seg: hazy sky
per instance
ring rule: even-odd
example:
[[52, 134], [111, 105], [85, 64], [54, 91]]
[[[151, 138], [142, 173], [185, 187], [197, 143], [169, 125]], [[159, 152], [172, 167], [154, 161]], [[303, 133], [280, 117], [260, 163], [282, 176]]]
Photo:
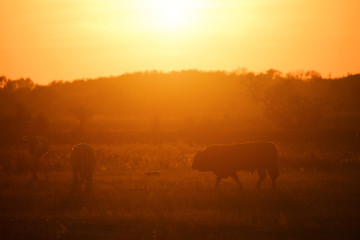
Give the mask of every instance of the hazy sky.
[[241, 67], [257, 72], [273, 68], [286, 72], [300, 70], [316, 70], [326, 77], [331, 73], [333, 77], [346, 75], [348, 73], [360, 73], [360, 0], [219, 0], [128, 0], [5, 0], [0, 2], [0, 74], [12, 79], [27, 77], [38, 83], [44, 84], [54, 80], [72, 80], [78, 78], [95, 78], [101, 76], [119, 75], [126, 72], [153, 70], [153, 69], [166, 71], [186, 69], [215, 70], [231, 71]]

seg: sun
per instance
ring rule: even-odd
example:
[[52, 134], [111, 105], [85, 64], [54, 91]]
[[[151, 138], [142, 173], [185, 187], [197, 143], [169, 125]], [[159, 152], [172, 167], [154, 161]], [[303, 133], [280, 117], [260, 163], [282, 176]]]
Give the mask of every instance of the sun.
[[193, 20], [194, 13], [196, 9], [196, 5], [192, 1], [180, 0], [160, 0], [158, 1], [154, 1], [154, 5], [151, 7], [151, 11], [152, 21], [155, 27], [160, 30], [167, 31], [176, 31], [181, 28], [185, 28], [191, 24]]
[[185, 3], [180, 1], [171, 1], [164, 3], [162, 7], [159, 9], [161, 14], [159, 16], [164, 23], [165, 24], [169, 27], [181, 27], [181, 26], [186, 24], [189, 19], [189, 13]]

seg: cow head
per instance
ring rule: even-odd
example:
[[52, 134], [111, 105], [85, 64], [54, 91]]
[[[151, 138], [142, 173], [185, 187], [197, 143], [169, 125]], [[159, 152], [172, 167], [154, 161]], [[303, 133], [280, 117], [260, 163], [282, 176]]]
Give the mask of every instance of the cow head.
[[199, 151], [195, 156], [192, 164], [192, 169], [195, 169], [200, 171], [204, 171], [208, 170], [206, 168], [206, 160], [205, 153], [203, 151]]

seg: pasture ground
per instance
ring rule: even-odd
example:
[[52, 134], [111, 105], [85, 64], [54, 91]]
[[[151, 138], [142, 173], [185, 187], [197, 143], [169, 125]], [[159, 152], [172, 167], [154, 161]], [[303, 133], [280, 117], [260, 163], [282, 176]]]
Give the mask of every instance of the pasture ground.
[[[94, 178], [94, 192], [88, 196], [69, 196], [71, 172], [67, 165], [52, 173], [48, 182], [41, 181], [29, 183], [30, 174], [16, 174], [0, 171], [0, 239], [360, 239], [360, 168], [311, 169], [282, 167], [278, 181], [278, 191], [271, 191], [270, 177], [266, 178], [260, 191], [254, 189], [258, 175], [245, 172], [237, 172], [246, 190], [242, 193], [231, 179], [223, 180], [219, 187], [218, 191], [214, 191], [215, 177], [212, 173], [201, 173], [193, 170], [185, 163], [177, 167], [159, 167], [161, 174], [149, 176], [144, 173], [149, 169], [138, 167], [128, 168], [118, 165], [106, 164], [100, 160]], [[160, 152], [151, 156], [161, 160]], [[135, 148], [140, 150], [142, 145]], [[172, 147], [165, 148], [173, 151]]]

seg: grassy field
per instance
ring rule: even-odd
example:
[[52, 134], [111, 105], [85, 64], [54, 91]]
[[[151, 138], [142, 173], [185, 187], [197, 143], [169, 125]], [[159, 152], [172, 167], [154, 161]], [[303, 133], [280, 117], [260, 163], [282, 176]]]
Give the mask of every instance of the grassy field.
[[[245, 172], [237, 172], [246, 190], [242, 193], [231, 179], [224, 180], [217, 191], [214, 190], [215, 176], [211, 173], [202, 173], [192, 170], [190, 166], [193, 154], [204, 146], [179, 142], [158, 144], [144, 143], [133, 143], [118, 145], [95, 145], [98, 161], [94, 181], [94, 192], [88, 196], [70, 196], [71, 173], [68, 161], [71, 146], [65, 145], [53, 146], [49, 155], [52, 165], [50, 179], [46, 183], [40, 175], [40, 182], [29, 183], [30, 175], [21, 171], [20, 162], [22, 152], [20, 147], [2, 149], [2, 162], [0, 174], [0, 239], [360, 239], [360, 170], [356, 163], [358, 157], [340, 146], [329, 151], [307, 144], [301, 146], [279, 145], [281, 171], [276, 192], [271, 189], [270, 179], [266, 178], [260, 191], [254, 190], [258, 175]], [[146, 171], [159, 171], [160, 175], [150, 176], [146, 175]]]

